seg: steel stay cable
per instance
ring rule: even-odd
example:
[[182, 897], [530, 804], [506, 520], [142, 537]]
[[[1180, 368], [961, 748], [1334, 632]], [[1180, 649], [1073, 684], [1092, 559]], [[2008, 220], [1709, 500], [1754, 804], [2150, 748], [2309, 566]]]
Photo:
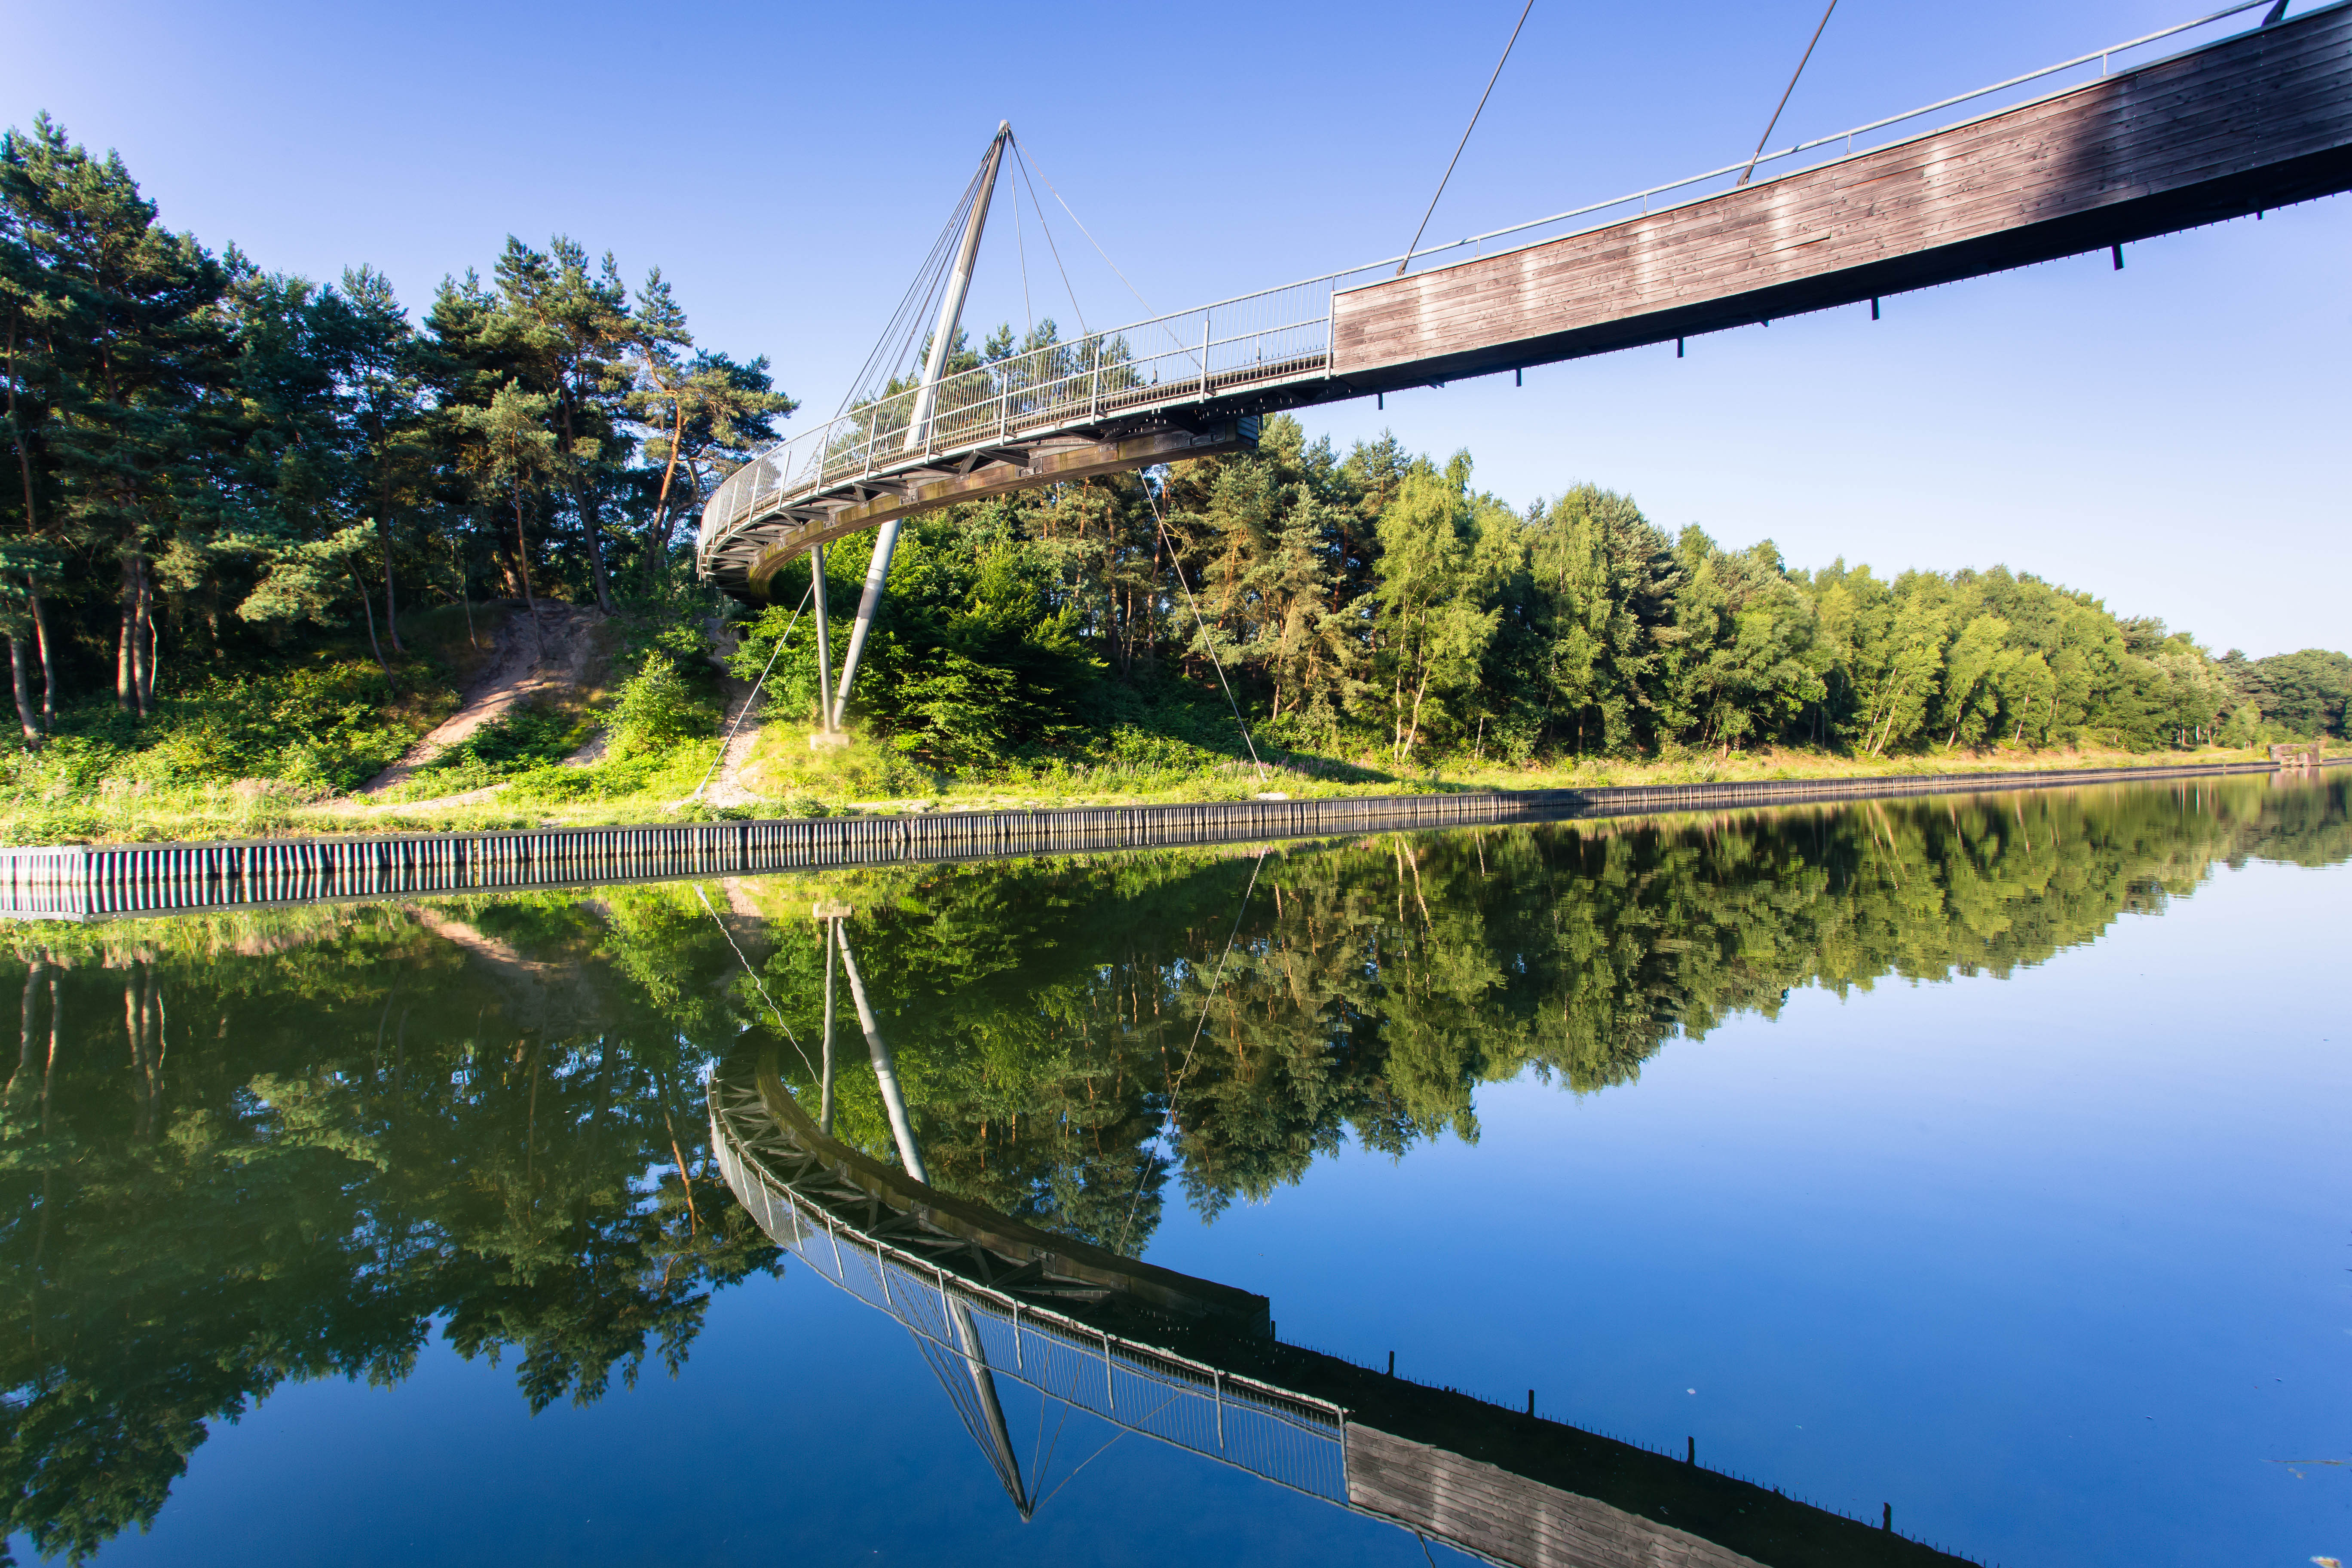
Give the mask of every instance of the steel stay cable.
[[1130, 1432], [1141, 1429], [1140, 1422], [1149, 1422], [1169, 1408], [1184, 1392], [1181, 1390], [1171, 1394], [1133, 1426], [1124, 1422], [1114, 1423], [1118, 1428], [1112, 1436], [1080, 1462], [1057, 1483], [1051, 1492], [1037, 1500], [1034, 1508], [1040, 1510], [1087, 1467]]
[[712, 763], [689, 796], [672, 805], [680, 805], [698, 800], [710, 779], [722, 763], [737, 731], [752, 710], [770, 671], [813, 595], [815, 578], [813, 573], [810, 587], [804, 594], [801, 605], [796, 608], [784, 631], [778, 638], [758, 680], [725, 736]]
[[1261, 784], [1267, 782], [1267, 770], [1255, 750], [1255, 745], [1215, 650], [1214, 641], [1206, 626], [1190, 585], [1185, 581], [1176, 546], [1160, 510], [1158, 499], [1147, 476], [1142, 482], [1146, 496], [1150, 504], [1162, 540], [1169, 547], [1171, 568], [1194, 614], [1196, 626], [1235, 718], [1254, 765], [1258, 767]]
[[975, 193], [978, 178], [976, 174], [915, 276], [907, 291], [885, 326], [879, 339], [857, 374], [835, 416], [836, 421], [861, 392], [894, 337], [898, 336], [900, 321], [909, 319], [919, 323], [928, 311], [920, 308], [937, 290], [943, 265]]
[[1013, 176], [1013, 205], [1015, 225], [1016, 245], [1024, 309], [1024, 321], [1028, 339], [1034, 340], [1035, 323], [1025, 259], [1025, 243], [1016, 171], [1007, 171], [1008, 176]]
[[1423, 220], [1398, 267], [1396, 276], [1402, 276], [1451, 176], [1507, 61], [1532, 8], [1533, 0], [1528, 1], [1486, 86], [1439, 184]]
[[[1760, 154], [1748, 166], [1769, 155], [1776, 160], [1857, 137], [2189, 32], [2269, 5], [2276, 10], [2274, 0], [2241, 0], [2238, 4], [1992, 84], [1827, 135]], [[1471, 236], [1433, 248], [1429, 254], [1510, 237], [1738, 174], [1744, 165], [1727, 165], [1684, 178]], [[1190, 317], [1295, 289], [1335, 283], [1389, 266], [1391, 259], [1409, 263], [1419, 252], [1415, 249], [1401, 258], [1389, 258], [1338, 269], [1210, 303], [1181, 314]], [[1119, 280], [1148, 311], [1151, 307], [1096, 239], [1050, 179], [1033, 168]], [[1181, 316], [1152, 317], [1107, 331], [1139, 334], [1157, 329], [1169, 336], [1180, 353], [1190, 357], [1196, 348], [1177, 336], [1172, 323]], [[778, 444], [768, 450], [824, 439], [829, 425]], [[720, 541], [731, 540], [745, 523], [730, 522]]]
[[1742, 187], [1748, 184], [1756, 164], [1790, 97], [1835, 7], [1838, 0], [1829, 0], [1829, 4], [1800, 61], [1799, 65], [1775, 110], [1747, 165], [1735, 184]]
[[[1086, 226], [1050, 179], [1039, 171], [1039, 175], [1056, 200], [1094, 248], [1122, 283], [1149, 313], [1153, 309], [1112, 259], [1105, 249]], [[1139, 327], [1159, 325], [1177, 345], [1179, 352], [1184, 352], [1187, 346], [1181, 339], [1177, 338], [1172, 328], [1165, 324], [1173, 318], [1155, 317], [1135, 325]]]
[[[1067, 1399], [1049, 1394], [1041, 1386], [1037, 1391], [1040, 1396], [1041, 1405], [1036, 1440], [1033, 1445], [1033, 1462], [1031, 1471], [1034, 1485], [1042, 1480], [1054, 1455], [1058, 1450], [1058, 1441], [1073, 1405]], [[1045, 1447], [1043, 1402], [1047, 1397], [1053, 1397], [1063, 1405], [1062, 1414], [1055, 1426], [1051, 1447]]]
[[1034, 191], [1035, 177], [1030, 170], [1021, 146], [1015, 138], [1012, 143], [1022, 172], [1028, 179], [1027, 188], [1032, 206], [1064, 282], [1083, 336], [1089, 335], [1083, 310], [1066, 271]]
[[782, 1030], [813, 1076], [817, 1076], [818, 1070], [798, 1041], [767, 991], [762, 982], [713, 907], [698, 881], [694, 884], [698, 897], [733, 951]]
[[[1112, 1334], [1111, 1341], [1132, 1364], [1143, 1361], [1192, 1374], [1201, 1384], [1191, 1392], [1202, 1397], [1211, 1378], [1218, 1379], [1226, 1399], [1311, 1436], [1344, 1422], [1347, 1409], [1329, 1401], [1219, 1368], [1167, 1349]], [[870, 1268], [896, 1266], [906, 1278], [929, 1280], [938, 1270], [932, 1259], [917, 1257], [888, 1240], [864, 1234], [847, 1223], [824, 1220], [836, 1242], [845, 1238]], [[732, 1114], [722, 1111], [735, 1142], [733, 1157], [796, 1210], [824, 1214], [818, 1205], [766, 1165], [758, 1149], [744, 1142], [733, 1127]], [[1086, 1341], [1084, 1352], [1091, 1363], [1103, 1332], [1052, 1309], [1033, 1304], [1025, 1308], [1028, 1322]], [[998, 1289], [956, 1275], [957, 1292], [996, 1310], [1011, 1310], [1019, 1303]], [[999, 1366], [996, 1371], [1041, 1392], [1048, 1392], [1038, 1380], [1044, 1375]], [[828, 1284], [856, 1296], [858, 1289], [821, 1268], [814, 1271]], [[1276, 1477], [1264, 1478], [1302, 1490]], [[1246, 1469], [1228, 1458], [1218, 1461]]]

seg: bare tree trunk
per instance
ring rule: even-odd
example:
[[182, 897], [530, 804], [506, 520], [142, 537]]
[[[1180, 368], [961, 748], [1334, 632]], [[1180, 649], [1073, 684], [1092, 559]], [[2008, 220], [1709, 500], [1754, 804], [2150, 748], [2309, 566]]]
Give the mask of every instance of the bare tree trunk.
[[517, 563], [527, 609], [541, 662], [546, 658], [543, 631], [541, 626], [529, 574], [526, 540], [524, 531], [524, 511], [521, 490], [518, 487], [513, 500], [517, 527]]
[[15, 1089], [28, 1068], [34, 1056], [35, 1025], [39, 990], [45, 981], [45, 963], [37, 957], [28, 965], [21, 1003], [21, 1027], [20, 1058], [16, 1068], [8, 1080], [5, 1092], [0, 1092], [0, 1100], [13, 1100]]
[[43, 674], [42, 719], [44, 732], [49, 732], [54, 727], [56, 699], [56, 672], [44, 602], [37, 590], [28, 588], [28, 595]]
[[601, 519], [588, 493], [588, 488], [584, 480], [574, 480], [573, 494], [591, 564], [593, 584], [599, 608], [610, 615], [613, 609], [608, 574], [601, 542]]
[[152, 714], [157, 670], [159, 639], [154, 613], [152, 578], [143, 555], [139, 562], [139, 617], [142, 635], [139, 666], [139, 713], [142, 719]]
[[[24, 501], [26, 536], [38, 538], [36, 482], [30, 459], [29, 442], [23, 426], [18, 405], [16, 353], [18, 331], [18, 312], [11, 310], [5, 349], [6, 416], [18, 458]], [[44, 674], [43, 733], [47, 731], [54, 710], [54, 682], [45, 616], [38, 594], [29, 571], [26, 579]], [[16, 680], [20, 718], [27, 713], [24, 677], [19, 667]], [[11, 644], [12, 659], [21, 668], [22, 655], [12, 634]], [[34, 739], [28, 729], [28, 744]]]
[[365, 614], [372, 650], [379, 664], [393, 695], [398, 697], [400, 689], [396, 679], [388, 663], [377, 637], [376, 626], [366, 585], [353, 568], [351, 574]]
[[[383, 561], [383, 584], [386, 613], [384, 625], [387, 637], [394, 651], [404, 651], [397, 631], [393, 544], [389, 522], [380, 516], [376, 522]], [[367, 596], [362, 587], [362, 600]], [[383, 662], [379, 653], [379, 663]]]
[[43, 731], [36, 718], [31, 702], [22, 637], [12, 629], [7, 635], [12, 669], [14, 693], [25, 744], [28, 750], [37, 749], [43, 737]]
[[121, 623], [119, 631], [116, 681], [118, 709], [124, 712], [136, 712], [134, 674], [136, 657], [136, 578], [133, 555], [126, 553], [121, 562]]
[[667, 546], [674, 526], [668, 511], [668, 496], [677, 467], [685, 415], [684, 398], [674, 398], [674, 421], [667, 460], [657, 494], [656, 504], [645, 551], [645, 574], [649, 586], [657, 581], [667, 556]]

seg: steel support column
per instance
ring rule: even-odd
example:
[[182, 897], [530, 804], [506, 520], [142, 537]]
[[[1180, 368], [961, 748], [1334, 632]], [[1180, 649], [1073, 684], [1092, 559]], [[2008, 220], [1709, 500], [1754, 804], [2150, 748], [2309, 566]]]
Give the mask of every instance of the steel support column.
[[[929, 449], [938, 388], [955, 342], [1003, 151], [1011, 138], [1009, 121], [1002, 123], [986, 153], [956, 258], [947, 284], [901, 451], [919, 453]], [[878, 528], [856, 622], [849, 637], [837, 693], [830, 717], [833, 726], [841, 723], [857, 665], [879, 605], [900, 527], [897, 519]]]
[[[812, 548], [812, 595], [815, 620], [817, 676], [816, 689], [819, 699], [821, 729], [830, 734], [835, 728], [834, 702], [827, 698], [831, 688], [831, 662], [824, 548], [822, 544]], [[828, 998], [830, 994], [830, 960], [828, 956]]]

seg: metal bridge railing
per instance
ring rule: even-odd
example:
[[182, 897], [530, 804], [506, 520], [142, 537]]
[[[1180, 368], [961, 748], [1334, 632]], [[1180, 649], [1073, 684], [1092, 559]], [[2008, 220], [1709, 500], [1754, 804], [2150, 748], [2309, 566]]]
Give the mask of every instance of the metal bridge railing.
[[749, 1095], [730, 1106], [723, 1088], [713, 1096], [712, 1146], [729, 1186], [766, 1234], [824, 1279], [902, 1322], [932, 1356], [971, 1360], [958, 1319], [974, 1325], [984, 1368], [1119, 1426], [1328, 1501], [1346, 1504], [1344, 1414], [1339, 1407], [1111, 1333], [978, 1283], [851, 1226], [770, 1169], [758, 1150], [757, 1127], [774, 1125]]
[[764, 451], [723, 481], [706, 506], [699, 542], [705, 562], [747, 524], [804, 499], [854, 482], [1101, 420], [1328, 373], [1331, 294], [1334, 274], [1039, 348], [941, 378], [926, 426], [909, 438], [919, 389], [908, 388], [863, 405]]
[[[1537, 245], [1722, 195], [1749, 165], [1744, 162], [1523, 223], [1024, 353], [943, 378], [927, 427], [908, 439], [918, 393], [912, 387], [862, 406], [766, 450], [722, 482], [706, 506], [697, 551], [703, 569], [752, 522], [844, 485], [1117, 416], [1328, 374], [1333, 300], [1339, 293], [1392, 277], [1400, 268], [1426, 270]], [[2107, 75], [2123, 56], [2137, 69], [2153, 46], [2266, 6], [2275, 0], [2243, 0], [2225, 9], [1914, 110], [1762, 153], [1752, 165], [1775, 180], [2018, 107], [2038, 96], [2023, 90], [2071, 73]], [[2014, 96], [1954, 121], [1919, 128], [1913, 121], [2004, 94]], [[2083, 84], [2070, 79], [2037, 94], [2052, 97]], [[1824, 149], [1833, 153], [1815, 163], [1790, 163]]]
[[[2069, 91], [2111, 73], [2121, 56], [2134, 70], [2157, 62], [2142, 56], [2155, 46], [2256, 9], [2277, 8], [2277, 0], [2242, 0], [2228, 8], [1895, 115], [1761, 153], [1752, 165], [1760, 177], [1766, 167], [1825, 149], [1833, 149], [1831, 157], [1775, 170], [1768, 178], [1776, 180], [1945, 130]], [[1414, 250], [1410, 256], [1360, 270], [1376, 274], [1364, 281], [1377, 281], [1400, 260], [1422, 264], [1420, 271], [1517, 249], [1705, 200], [1734, 188], [1749, 163], [1742, 162], [1519, 224]], [[1952, 121], [1920, 128], [1911, 123], [1928, 116], [2004, 94], [2016, 96]], [[2070, 72], [2082, 77], [2034, 92], [2019, 91]]]

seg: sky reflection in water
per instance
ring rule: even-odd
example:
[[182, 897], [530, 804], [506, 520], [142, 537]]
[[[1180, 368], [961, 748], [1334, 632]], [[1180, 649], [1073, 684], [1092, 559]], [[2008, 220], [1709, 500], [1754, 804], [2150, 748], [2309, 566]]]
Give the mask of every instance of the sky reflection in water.
[[[2002, 1563], [2301, 1561], [2352, 1545], [2340, 1390], [2352, 1338], [2342, 1132], [2348, 1082], [2331, 991], [2352, 901], [2346, 782], [2281, 787], [2258, 779], [1281, 847], [1266, 857], [1173, 853], [767, 880], [708, 890], [804, 1049], [823, 1034], [819, 898], [842, 901], [937, 1184], [1015, 1216], [1270, 1297], [1282, 1338], [1494, 1399], [1702, 1461], [1943, 1545]], [[691, 888], [15, 931], [27, 1026], [5, 1100], [10, 1519], [16, 1552], [95, 1547], [105, 1561], [944, 1561], [1034, 1552], [1070, 1561], [1420, 1562], [1413, 1536], [1058, 1411], [1021, 1390], [1006, 1412], [1051, 1500], [1022, 1525], [900, 1327], [776, 1258], [711, 1173], [699, 1079], [730, 1048], [782, 1042], [734, 951]], [[837, 1131], [884, 1161], [893, 1140], [845, 996]], [[1200, 1033], [1163, 1141], [1169, 1088]]]

